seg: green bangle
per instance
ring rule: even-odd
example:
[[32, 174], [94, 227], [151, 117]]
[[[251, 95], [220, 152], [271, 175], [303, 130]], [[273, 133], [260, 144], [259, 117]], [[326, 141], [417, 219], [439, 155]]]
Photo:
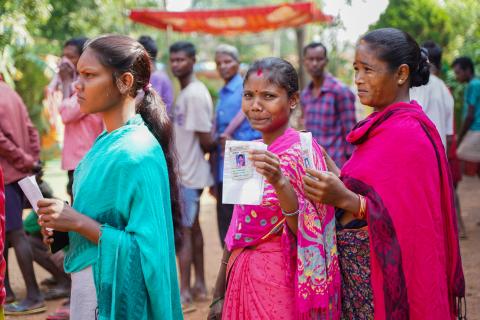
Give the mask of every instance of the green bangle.
[[215, 304], [224, 299], [223, 295], [222, 297], [220, 297], [216, 299], [212, 300], [214, 301], [209, 305], [209, 308], [212, 308]]

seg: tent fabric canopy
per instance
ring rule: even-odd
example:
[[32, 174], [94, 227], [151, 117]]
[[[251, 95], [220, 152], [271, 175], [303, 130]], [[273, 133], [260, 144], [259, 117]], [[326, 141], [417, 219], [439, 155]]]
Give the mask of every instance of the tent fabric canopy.
[[324, 14], [308, 1], [302, 3], [289, 3], [278, 5], [258, 7], [245, 7], [236, 9], [216, 10], [198, 10], [179, 12], [160, 11], [153, 9], [135, 9], [130, 11], [130, 19], [134, 21], [161, 29], [171, 29], [178, 32], [199, 32], [217, 35], [229, 35], [250, 32], [260, 32], [266, 30], [271, 30], [281, 28], [296, 27], [313, 22], [331, 22], [333, 18]]

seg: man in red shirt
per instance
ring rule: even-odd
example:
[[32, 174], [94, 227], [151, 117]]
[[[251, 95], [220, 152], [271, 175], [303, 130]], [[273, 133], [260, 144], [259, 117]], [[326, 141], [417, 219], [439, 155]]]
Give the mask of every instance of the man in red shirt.
[[[0, 165], [3, 170], [5, 185], [5, 225], [6, 245], [3, 252], [6, 261], [8, 261], [8, 245], [14, 248], [20, 270], [25, 281], [27, 294], [26, 298], [19, 302], [10, 304], [5, 306], [5, 314], [28, 314], [45, 311], [43, 297], [37, 284], [33, 267], [33, 256], [31, 248], [23, 228], [22, 211], [23, 211], [24, 195], [17, 182], [32, 173], [39, 165], [39, 159], [40, 149], [38, 132], [31, 122], [26, 108], [20, 96], [4, 82], [0, 80]], [[7, 301], [15, 300], [14, 294], [9, 285], [7, 272], [5, 279], [5, 286], [7, 293]]]
[[[3, 172], [0, 166], [0, 252], [3, 252], [4, 248], [5, 230], [5, 196], [4, 187]], [[3, 306], [5, 303], [5, 292], [4, 281], [6, 265], [3, 255], [0, 255], [0, 318], [3, 319]]]

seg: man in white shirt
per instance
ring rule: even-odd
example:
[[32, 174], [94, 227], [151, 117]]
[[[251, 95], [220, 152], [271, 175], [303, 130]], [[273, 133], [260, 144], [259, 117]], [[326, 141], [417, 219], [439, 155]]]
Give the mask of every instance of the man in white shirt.
[[[181, 41], [173, 44], [170, 48], [170, 64], [173, 75], [179, 80], [181, 91], [174, 104], [173, 113], [174, 124], [175, 142], [178, 159], [181, 184], [183, 236], [182, 246], [178, 252], [180, 275], [180, 286], [182, 303], [187, 309], [193, 298], [206, 299], [207, 295], [204, 272], [203, 237], [199, 222], [200, 196], [204, 188], [213, 185], [213, 179], [208, 161], [204, 158], [206, 153], [213, 151], [215, 144], [212, 138], [213, 101], [206, 86], [195, 78], [193, 69], [196, 59], [196, 51], [194, 45], [188, 42]], [[192, 289], [190, 285], [190, 273], [192, 262], [195, 269], [195, 283]]]
[[432, 41], [428, 41], [423, 44], [422, 48], [427, 50], [430, 63], [430, 78], [428, 83], [424, 86], [416, 87], [410, 89], [410, 99], [415, 100], [420, 104], [427, 115], [437, 128], [443, 143], [445, 150], [448, 151], [453, 137], [454, 131], [453, 127], [454, 123], [454, 100], [452, 95], [446, 85], [439, 77], [441, 66], [441, 60], [442, 50], [437, 44]]
[[[441, 137], [446, 152], [448, 155], [454, 138], [454, 100], [452, 95], [446, 85], [439, 77], [441, 69], [441, 64], [442, 50], [434, 41], [427, 41], [422, 46], [422, 50], [427, 50], [430, 63], [430, 77], [429, 81], [426, 85], [410, 89], [410, 99], [415, 100], [420, 104], [427, 115], [435, 125]], [[455, 201], [459, 230], [459, 234], [462, 239], [466, 237], [465, 228], [461, 214], [458, 195], [455, 188]]]

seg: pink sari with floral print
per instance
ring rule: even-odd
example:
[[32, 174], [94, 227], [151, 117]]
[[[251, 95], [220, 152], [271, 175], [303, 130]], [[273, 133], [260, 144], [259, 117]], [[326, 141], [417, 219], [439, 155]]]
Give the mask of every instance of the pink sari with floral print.
[[[227, 288], [222, 319], [340, 319], [340, 275], [337, 254], [334, 212], [333, 208], [307, 200], [303, 189], [302, 178], [306, 171], [302, 156], [299, 132], [289, 128], [285, 133], [268, 146], [269, 151], [279, 156], [283, 173], [290, 181], [298, 196], [300, 210], [297, 236], [293, 235], [285, 224], [278, 199], [272, 186], [266, 181], [263, 199], [261, 205], [235, 205], [232, 221], [225, 240], [228, 249], [232, 252], [227, 270]], [[313, 141], [313, 156], [315, 169], [327, 170], [320, 146]]]

